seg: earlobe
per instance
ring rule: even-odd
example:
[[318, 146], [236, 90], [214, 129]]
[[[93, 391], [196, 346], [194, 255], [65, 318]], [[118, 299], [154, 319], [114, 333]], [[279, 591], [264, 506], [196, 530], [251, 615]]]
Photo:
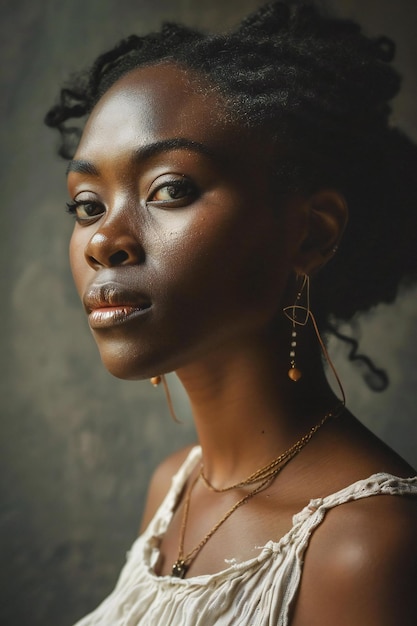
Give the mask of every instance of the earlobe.
[[306, 222], [305, 234], [300, 244], [294, 263], [295, 273], [311, 275], [330, 260], [336, 252], [348, 220], [348, 211], [347, 204], [343, 196], [335, 190], [329, 189], [324, 189], [315, 193], [305, 200]]

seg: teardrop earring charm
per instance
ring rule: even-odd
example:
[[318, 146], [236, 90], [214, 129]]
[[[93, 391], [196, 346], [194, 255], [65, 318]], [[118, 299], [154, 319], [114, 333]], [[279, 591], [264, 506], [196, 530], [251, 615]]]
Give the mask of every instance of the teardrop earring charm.
[[155, 387], [158, 387], [160, 384], [162, 379], [160, 375], [152, 377], [150, 379], [151, 384]]

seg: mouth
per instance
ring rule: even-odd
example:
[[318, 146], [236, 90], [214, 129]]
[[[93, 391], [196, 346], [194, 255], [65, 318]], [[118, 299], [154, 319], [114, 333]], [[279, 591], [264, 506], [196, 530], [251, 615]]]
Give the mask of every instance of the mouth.
[[88, 316], [89, 324], [92, 329], [111, 327], [122, 324], [134, 318], [142, 315], [149, 310], [150, 306], [141, 308], [127, 305], [126, 306], [98, 308], [91, 311]]
[[141, 294], [116, 283], [107, 283], [99, 285], [92, 285], [85, 295], [83, 299], [84, 306], [88, 316], [89, 324], [92, 329], [107, 328], [123, 324], [133, 319], [144, 315], [151, 309], [151, 302]]

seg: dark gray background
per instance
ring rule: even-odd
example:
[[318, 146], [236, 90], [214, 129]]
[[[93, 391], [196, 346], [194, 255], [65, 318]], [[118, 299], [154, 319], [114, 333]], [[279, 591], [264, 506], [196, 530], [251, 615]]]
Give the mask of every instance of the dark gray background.
[[[128, 547], [137, 533], [147, 483], [152, 469], [164, 455], [194, 438], [188, 408], [174, 381], [174, 401], [185, 423], [177, 426], [170, 420], [161, 390], [156, 391], [147, 383], [128, 383], [113, 379], [102, 368], [72, 284], [67, 263], [67, 247], [72, 221], [65, 214], [64, 163], [54, 156], [57, 138], [42, 125], [42, 118], [68, 73], [89, 64], [97, 54], [123, 36], [156, 28], [162, 19], [175, 19], [206, 28], [229, 26], [262, 2], [251, 0], [75, 0], [66, 2], [55, 0], [1, 0], [1, 73], [2, 139], [1, 186], [1, 400], [1, 580], [0, 623], [5, 626], [68, 626], [98, 603], [113, 586]], [[417, 328], [416, 291], [401, 296], [394, 307], [382, 306], [358, 324], [363, 350], [388, 369], [392, 383], [388, 391], [380, 395], [368, 391], [359, 374], [346, 362], [344, 349], [332, 342], [331, 348], [347, 391], [349, 405], [360, 418], [411, 462], [417, 465], [415, 408]], [[398, 43], [397, 63], [404, 75], [404, 89], [395, 106], [395, 121], [417, 139], [416, 90], [416, 65], [417, 4], [412, 0], [335, 0], [329, 3], [341, 14], [359, 18], [371, 34], [389, 33]]]

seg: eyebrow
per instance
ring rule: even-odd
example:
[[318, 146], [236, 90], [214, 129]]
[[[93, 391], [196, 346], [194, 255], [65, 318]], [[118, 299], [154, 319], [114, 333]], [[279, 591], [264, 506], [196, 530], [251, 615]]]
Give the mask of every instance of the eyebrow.
[[[207, 146], [199, 142], [185, 138], [172, 138], [151, 143], [141, 147], [134, 151], [134, 161], [140, 161], [145, 160], [162, 153], [178, 149], [189, 150], [199, 153], [214, 159], [215, 155]], [[71, 160], [68, 164], [66, 172], [67, 176], [71, 172], [79, 173], [94, 176], [99, 176], [99, 170], [92, 162], [82, 159], [78, 160]]]
[[172, 138], [155, 142], [144, 146], [135, 151], [136, 158], [139, 160], [146, 159], [167, 151], [179, 149], [184, 149], [189, 150], [203, 154], [212, 158], [214, 158], [213, 152], [205, 145], [196, 141], [185, 138]]
[[99, 172], [95, 165], [90, 162], [86, 160], [71, 160], [68, 164], [66, 171], [67, 176], [71, 172], [72, 172], [97, 176], [99, 175]]

